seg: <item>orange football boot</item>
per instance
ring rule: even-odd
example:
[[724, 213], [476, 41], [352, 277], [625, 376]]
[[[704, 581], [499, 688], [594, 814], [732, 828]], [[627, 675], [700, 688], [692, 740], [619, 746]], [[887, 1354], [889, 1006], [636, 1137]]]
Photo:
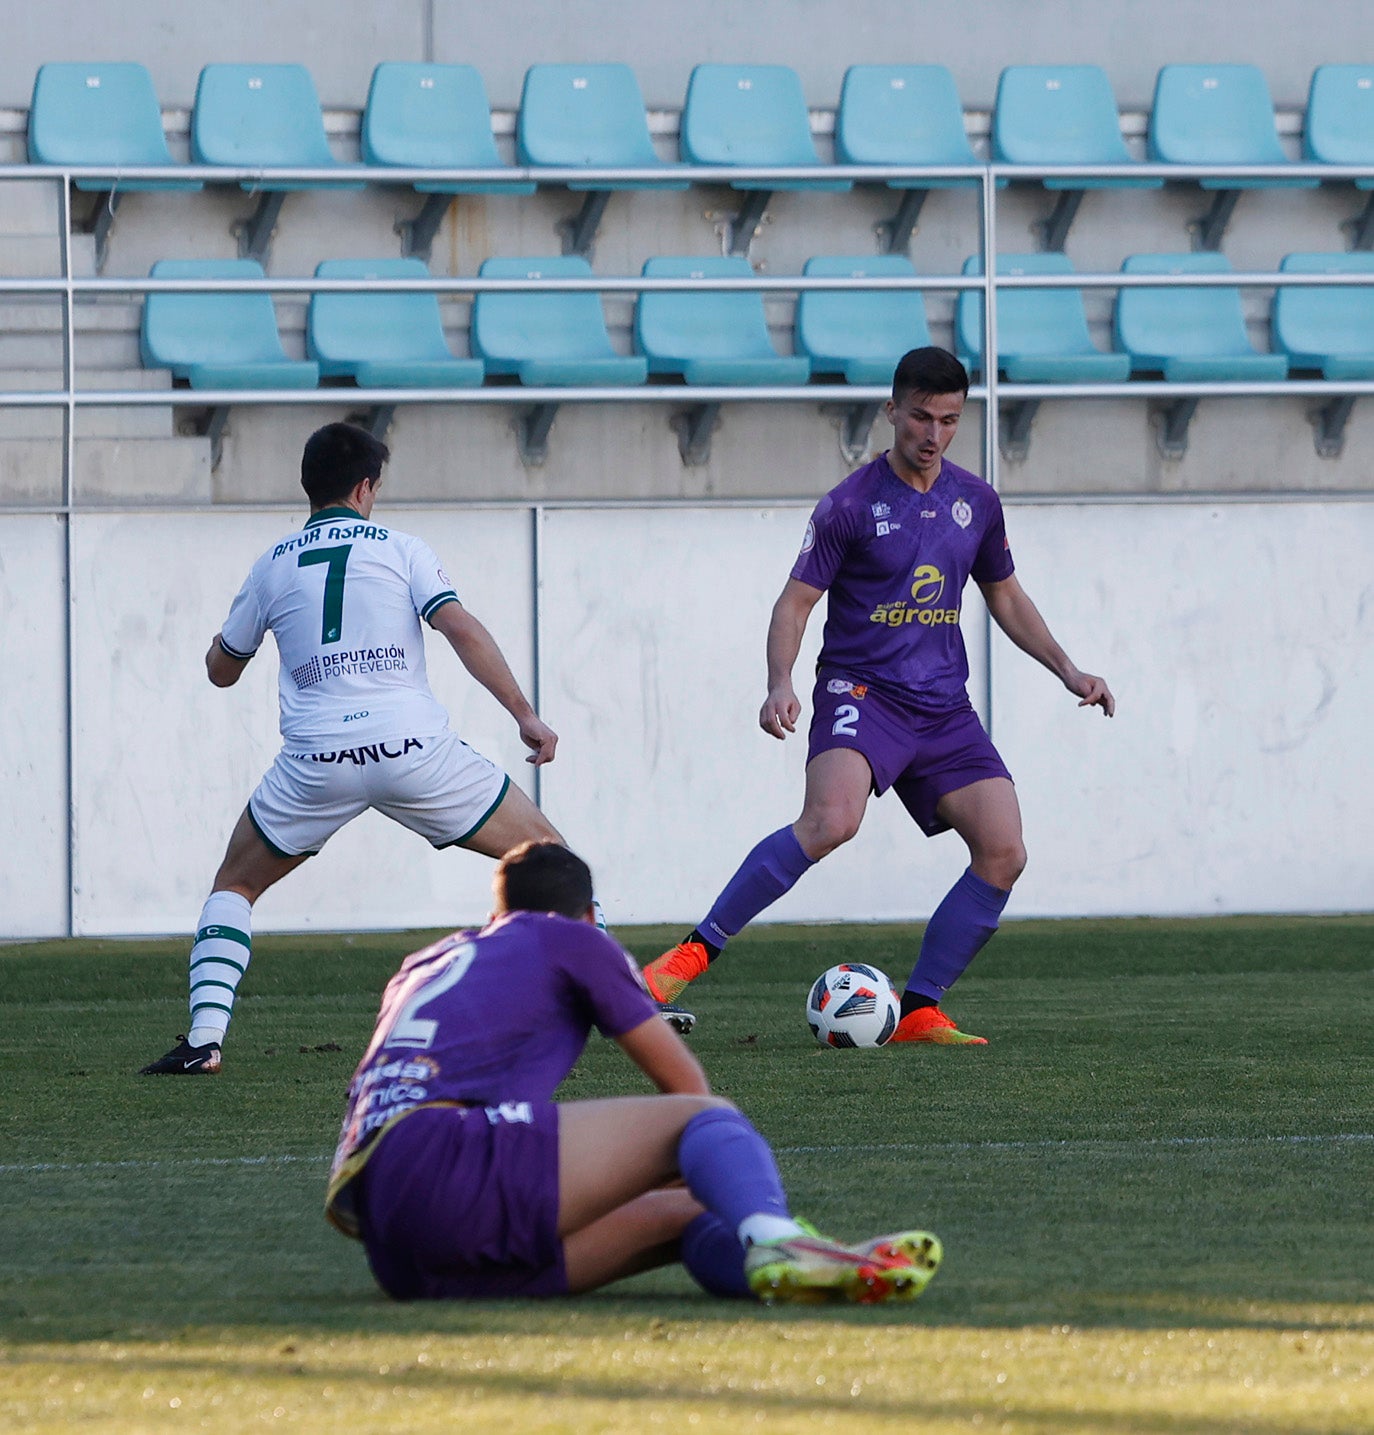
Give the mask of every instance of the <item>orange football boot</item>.
[[916, 1008], [901, 1019], [888, 1044], [904, 1042], [925, 1042], [937, 1044], [958, 1045], [987, 1044], [987, 1039], [959, 1030], [953, 1021], [936, 1006]]
[[709, 961], [707, 948], [699, 942], [683, 941], [643, 967], [643, 977], [653, 998], [660, 1003], [673, 1003], [679, 998], [690, 982], [706, 971]]

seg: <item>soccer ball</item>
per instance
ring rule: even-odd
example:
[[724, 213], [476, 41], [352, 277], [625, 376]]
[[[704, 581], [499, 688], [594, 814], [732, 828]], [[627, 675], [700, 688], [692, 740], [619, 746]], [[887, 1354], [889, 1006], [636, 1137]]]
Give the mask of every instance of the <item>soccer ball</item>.
[[889, 978], [876, 968], [858, 963], [842, 963], [829, 969], [814, 982], [807, 999], [806, 1014], [812, 1033], [821, 1044], [836, 1047], [880, 1047], [890, 1040], [900, 1019], [900, 1002]]

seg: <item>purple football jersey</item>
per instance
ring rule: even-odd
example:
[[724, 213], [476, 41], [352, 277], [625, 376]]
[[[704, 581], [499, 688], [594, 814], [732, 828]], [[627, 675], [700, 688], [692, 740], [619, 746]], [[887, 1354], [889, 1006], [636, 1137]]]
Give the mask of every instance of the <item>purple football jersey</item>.
[[593, 1025], [606, 1037], [616, 1037], [658, 1015], [633, 958], [606, 933], [591, 925], [549, 913], [517, 912], [504, 915], [480, 931], [460, 931], [408, 957], [387, 986], [372, 1040], [350, 1084], [348, 1106], [330, 1178], [330, 1211], [350, 1224], [346, 1185], [361, 1166], [355, 1158], [389, 1121], [418, 1105], [452, 1103], [514, 1108], [523, 1102], [546, 1102], [578, 1060]]
[[819, 501], [790, 577], [829, 593], [820, 664], [934, 713], [967, 706], [968, 661], [959, 624], [963, 589], [970, 577], [980, 583], [1002, 581], [1014, 572], [998, 495], [986, 481], [946, 460], [930, 492], [920, 493], [896, 477], [885, 454], [851, 474]]

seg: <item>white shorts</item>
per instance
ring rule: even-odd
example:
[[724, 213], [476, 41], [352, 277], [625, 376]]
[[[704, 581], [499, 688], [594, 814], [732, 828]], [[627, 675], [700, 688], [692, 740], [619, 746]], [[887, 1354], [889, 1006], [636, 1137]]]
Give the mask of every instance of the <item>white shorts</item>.
[[248, 814], [259, 835], [276, 854], [289, 857], [315, 854], [334, 833], [370, 807], [427, 838], [436, 849], [464, 842], [486, 822], [504, 797], [510, 781], [507, 774], [448, 730], [435, 736], [394, 738], [329, 752], [305, 753], [283, 749], [248, 801]]

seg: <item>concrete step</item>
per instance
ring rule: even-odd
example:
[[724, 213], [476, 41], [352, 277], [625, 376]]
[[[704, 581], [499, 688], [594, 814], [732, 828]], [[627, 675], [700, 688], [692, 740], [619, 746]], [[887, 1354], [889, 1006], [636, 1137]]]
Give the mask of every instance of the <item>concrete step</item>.
[[[0, 275], [20, 278], [57, 276], [61, 268], [61, 249], [55, 226], [46, 234], [33, 235], [0, 233]], [[91, 235], [72, 235], [72, 274], [83, 277], [91, 277], [95, 275], [94, 240]]]
[[[175, 432], [172, 406], [142, 407], [103, 406], [77, 409], [76, 431], [79, 438], [166, 438]], [[32, 408], [0, 404], [0, 439], [60, 439], [63, 432], [63, 410], [56, 407]], [[77, 374], [78, 389], [113, 391], [168, 391], [171, 387], [170, 375], [164, 370], [123, 369], [91, 370]], [[61, 370], [0, 370], [0, 394], [11, 392], [58, 391], [63, 385]]]
[[[199, 438], [176, 438], [103, 437], [77, 439], [72, 493], [77, 503], [126, 502], [210, 503], [212, 496], [209, 440]], [[61, 502], [63, 449], [59, 441], [34, 438], [0, 439], [0, 507], [22, 504], [55, 504]]]
[[[6, 296], [0, 291], [0, 335], [62, 333], [65, 323], [64, 301], [61, 294]], [[102, 294], [81, 297], [75, 306], [74, 326], [77, 333], [137, 331], [141, 322], [142, 304], [140, 299]]]
[[[137, 330], [97, 331], [76, 335], [76, 362], [79, 371], [135, 369], [142, 367]], [[0, 370], [41, 370], [60, 372], [65, 362], [64, 345], [61, 333], [0, 333]]]

